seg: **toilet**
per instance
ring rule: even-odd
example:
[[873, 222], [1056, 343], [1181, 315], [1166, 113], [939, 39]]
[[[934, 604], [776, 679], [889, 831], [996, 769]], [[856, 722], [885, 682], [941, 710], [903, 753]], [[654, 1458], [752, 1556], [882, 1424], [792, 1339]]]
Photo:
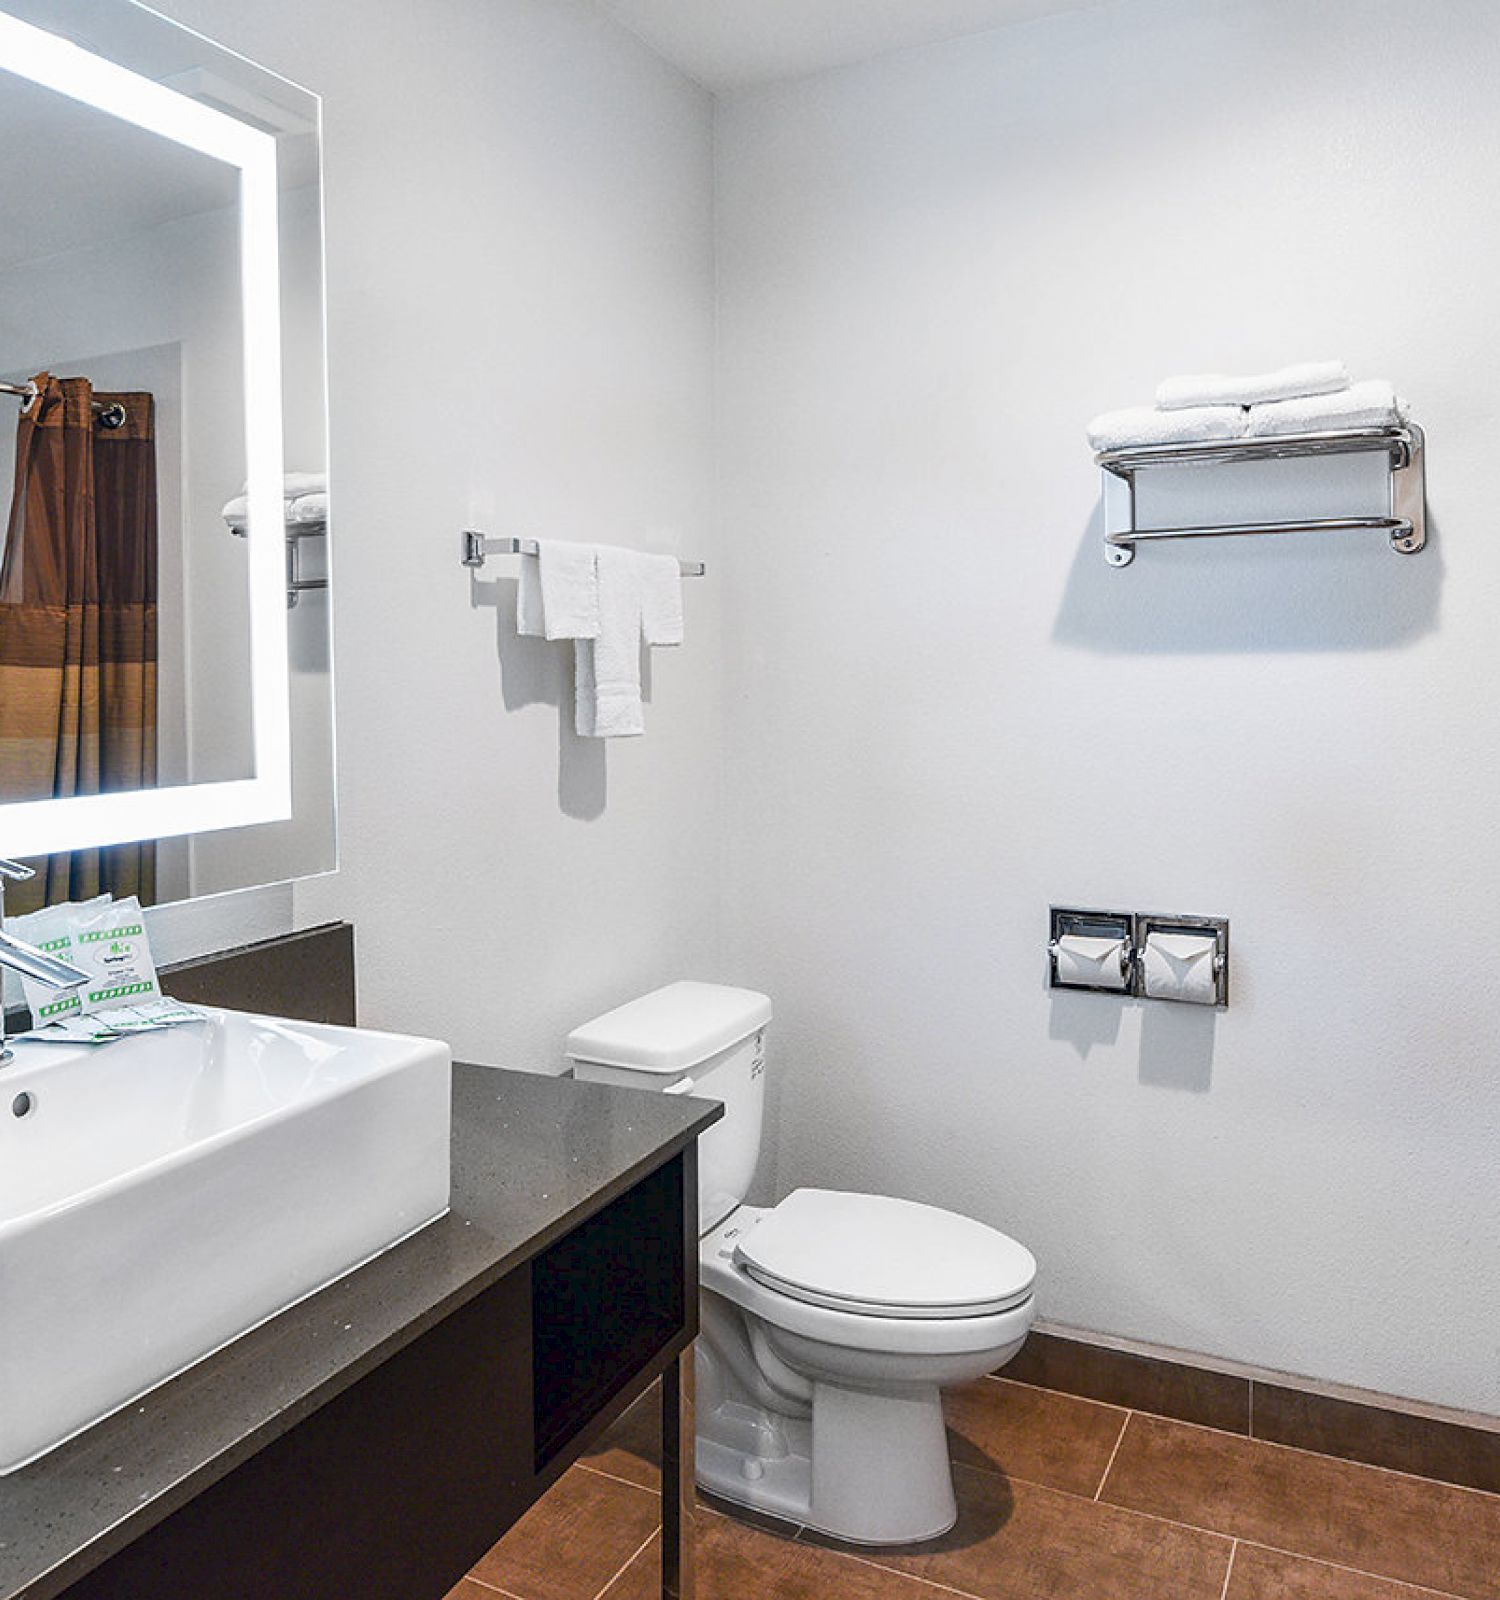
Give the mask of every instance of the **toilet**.
[[754, 991], [682, 980], [663, 987], [573, 1030], [565, 1049], [580, 1079], [719, 1100], [726, 1115], [699, 1139], [700, 1333], [695, 1351], [698, 1484], [723, 1499], [858, 1545], [893, 1545], [935, 1538], [953, 1526], [956, 1513], [940, 1390], [1001, 1368], [1020, 1348], [1032, 1324], [1035, 1259], [1024, 1246], [974, 1219], [904, 1199], [812, 1188], [797, 1189], [772, 1208], [745, 1205], [760, 1149], [771, 1002]]

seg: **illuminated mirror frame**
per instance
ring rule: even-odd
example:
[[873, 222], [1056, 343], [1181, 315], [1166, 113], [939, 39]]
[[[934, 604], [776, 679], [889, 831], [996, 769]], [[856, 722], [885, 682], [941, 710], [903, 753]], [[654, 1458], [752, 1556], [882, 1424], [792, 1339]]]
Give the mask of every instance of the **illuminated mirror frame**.
[[246, 447], [249, 523], [248, 549], [254, 769], [253, 778], [54, 799], [0, 803], [0, 855], [29, 856], [283, 820], [291, 816], [289, 682], [285, 581], [277, 154], [275, 137], [0, 11], [0, 69], [238, 169], [239, 176]]

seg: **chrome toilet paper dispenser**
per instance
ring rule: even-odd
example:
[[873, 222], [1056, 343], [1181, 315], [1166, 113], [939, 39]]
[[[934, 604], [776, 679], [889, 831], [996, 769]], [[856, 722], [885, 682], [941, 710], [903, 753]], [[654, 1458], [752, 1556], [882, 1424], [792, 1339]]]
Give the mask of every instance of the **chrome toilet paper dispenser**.
[[1229, 920], [1173, 914], [1148, 914], [1051, 907], [1048, 952], [1049, 984], [1052, 988], [1109, 993], [1224, 1008], [1229, 1002]]

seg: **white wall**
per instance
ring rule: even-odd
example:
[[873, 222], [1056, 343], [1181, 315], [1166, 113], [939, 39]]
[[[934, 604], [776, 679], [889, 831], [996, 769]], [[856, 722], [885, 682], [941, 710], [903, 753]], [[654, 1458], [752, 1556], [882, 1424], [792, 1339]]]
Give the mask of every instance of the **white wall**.
[[513, 563], [496, 562], [475, 585], [457, 562], [460, 529], [650, 544], [716, 560], [711, 517], [711, 101], [623, 31], [575, 0], [463, 0], [371, 10], [353, 0], [239, 6], [227, 0], [172, 0], [172, 15], [324, 95], [341, 873], [297, 888], [299, 921], [346, 915], [357, 923], [362, 1017], [367, 1022], [448, 1037], [458, 1057], [551, 1071], [568, 1027], [664, 978], [700, 970], [716, 946], [714, 875], [719, 823], [718, 583], [690, 586], [687, 647], [657, 654], [645, 738], [597, 745], [568, 732], [566, 648], [513, 639]]
[[[1500, 1412], [1500, 1051], [1500, 980], [1486, 950], [1500, 887], [1500, 723], [1493, 687], [1500, 558], [1491, 470], [1499, 409], [1500, 13], [1486, 0], [1392, 0], [1141, 0], [1005, 30], [726, 100], [718, 121], [728, 740], [728, 970], [775, 996], [780, 1093], [765, 1187], [870, 1186], [966, 1210], [1016, 1234], [1040, 1256], [1042, 1313], [1063, 1322], [1461, 1406]], [[1429, 431], [1434, 544], [1420, 558], [1397, 558], [1377, 536], [1146, 548], [1128, 571], [1105, 566], [1084, 422], [1100, 409], [1142, 401], [1170, 371], [1257, 368], [1331, 354], [1402, 385]], [[1043, 952], [1049, 902], [1228, 915], [1233, 920], [1235, 1000], [1227, 1014], [1047, 993]], [[1232, 521], [1253, 499], [1218, 474], [1207, 509]], [[1304, 465], [1301, 491], [1333, 498]]]

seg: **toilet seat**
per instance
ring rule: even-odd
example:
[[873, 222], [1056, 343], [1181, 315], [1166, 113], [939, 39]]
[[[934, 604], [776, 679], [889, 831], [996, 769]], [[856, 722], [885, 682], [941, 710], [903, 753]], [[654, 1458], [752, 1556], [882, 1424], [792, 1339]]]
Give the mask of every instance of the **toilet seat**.
[[1036, 1260], [1024, 1246], [980, 1222], [942, 1209], [890, 1197], [800, 1188], [743, 1232], [734, 1246], [734, 1259], [747, 1275], [771, 1291], [813, 1305], [863, 1316], [896, 1319], [954, 1319], [993, 1316], [1029, 1300], [1036, 1275]]

